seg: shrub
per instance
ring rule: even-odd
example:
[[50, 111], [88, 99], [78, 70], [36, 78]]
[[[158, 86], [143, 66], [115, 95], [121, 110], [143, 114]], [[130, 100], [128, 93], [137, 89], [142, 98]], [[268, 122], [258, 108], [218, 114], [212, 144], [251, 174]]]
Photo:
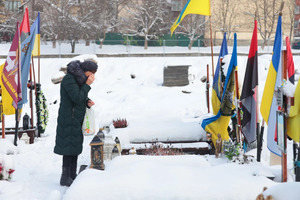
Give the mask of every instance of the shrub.
[[127, 120], [125, 119], [118, 118], [120, 119], [113, 120], [113, 124], [115, 128], [124, 128], [128, 126]]

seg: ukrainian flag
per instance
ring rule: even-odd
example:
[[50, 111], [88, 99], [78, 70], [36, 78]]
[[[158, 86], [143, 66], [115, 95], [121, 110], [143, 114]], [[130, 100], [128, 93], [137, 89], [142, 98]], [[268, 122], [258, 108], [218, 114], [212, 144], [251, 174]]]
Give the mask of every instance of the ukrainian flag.
[[224, 34], [223, 41], [221, 47], [217, 64], [213, 80], [212, 93], [212, 97], [211, 101], [212, 103], [213, 113], [215, 116], [218, 112], [220, 108], [221, 96], [221, 84], [220, 86], [221, 80], [220, 67], [221, 63], [220, 62], [220, 58], [223, 57], [228, 54], [228, 50], [226, 36], [226, 31]]
[[300, 101], [300, 81], [298, 81], [294, 97], [294, 106], [291, 106], [289, 116], [287, 123], [287, 132], [288, 136], [292, 138], [294, 141], [299, 142], [300, 140]]
[[273, 54], [268, 73], [261, 102], [260, 111], [263, 118], [268, 125], [267, 138], [267, 146], [270, 151], [275, 154], [281, 156], [281, 152], [277, 147], [277, 142], [275, 141], [276, 121], [276, 114], [277, 108], [276, 98], [274, 94], [274, 90], [281, 85], [282, 81], [282, 60], [281, 53], [283, 48], [282, 33], [282, 16], [279, 16], [278, 19], [277, 27], [274, 44], [273, 50]]
[[220, 108], [218, 112], [215, 116], [203, 120], [201, 125], [203, 129], [212, 134], [212, 141], [215, 143], [218, 133], [220, 133], [222, 138], [222, 140], [229, 140], [229, 135], [227, 129], [228, 126], [231, 118], [231, 114], [233, 105], [234, 93], [234, 85], [235, 87], [234, 78], [234, 72], [237, 66], [237, 36], [238, 35], [234, 34], [234, 43], [232, 55], [228, 68], [223, 91], [221, 101]]
[[36, 19], [37, 21], [37, 31], [35, 37], [34, 47], [32, 52], [32, 56], [40, 56], [40, 14], [38, 11], [38, 15]]
[[184, 7], [180, 14], [172, 26], [170, 30], [171, 30], [171, 35], [172, 35], [174, 31], [181, 22], [186, 15], [191, 14], [207, 15], [211, 15], [210, 8], [210, 0], [188, 0], [188, 1]]

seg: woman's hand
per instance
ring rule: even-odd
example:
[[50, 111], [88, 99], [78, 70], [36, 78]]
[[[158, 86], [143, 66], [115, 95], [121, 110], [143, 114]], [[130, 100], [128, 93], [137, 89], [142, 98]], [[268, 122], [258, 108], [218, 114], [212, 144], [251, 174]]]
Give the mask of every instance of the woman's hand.
[[95, 78], [94, 74], [90, 74], [92, 75], [89, 75], [86, 81], [86, 84], [90, 85], [94, 82]]
[[90, 106], [90, 108], [94, 105], [96, 104], [92, 101], [92, 100], [88, 100], [87, 104], [89, 108]]

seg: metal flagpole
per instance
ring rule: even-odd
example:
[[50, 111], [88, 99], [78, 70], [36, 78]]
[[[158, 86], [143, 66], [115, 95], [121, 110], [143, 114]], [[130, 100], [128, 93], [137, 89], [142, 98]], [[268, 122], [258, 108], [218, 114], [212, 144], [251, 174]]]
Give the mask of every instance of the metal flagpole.
[[5, 136], [5, 115], [3, 113], [3, 104], [1, 100], [1, 114], [2, 128], [2, 137], [4, 140]]
[[207, 76], [206, 87], [207, 101], [208, 113], [210, 113], [210, 105], [209, 100], [210, 102], [209, 95], [209, 90], [210, 86], [209, 79], [209, 66], [207, 63]]
[[237, 142], [240, 143], [241, 141], [241, 115], [240, 111], [241, 105], [239, 94], [238, 77], [238, 72], [239, 71], [235, 70], [235, 86], [237, 103], [236, 107], [237, 105], [237, 116], [238, 124], [236, 130]]

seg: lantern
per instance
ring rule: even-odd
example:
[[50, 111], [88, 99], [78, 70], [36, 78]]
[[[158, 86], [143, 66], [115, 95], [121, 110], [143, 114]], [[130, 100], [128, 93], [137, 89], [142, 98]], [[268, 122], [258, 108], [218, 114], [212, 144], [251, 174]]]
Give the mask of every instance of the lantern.
[[105, 138], [105, 135], [102, 130], [101, 128], [100, 128], [97, 134], [101, 139], [102, 140], [106, 139]]
[[104, 167], [103, 152], [103, 148], [104, 144], [103, 140], [98, 136], [96, 134], [90, 144], [91, 148], [91, 164], [90, 168], [98, 169], [103, 170], [104, 170], [105, 166]]
[[116, 142], [116, 145], [119, 151], [120, 154], [122, 151], [119, 138], [117, 136], [114, 141]]
[[26, 132], [25, 132], [21, 135], [23, 136], [19, 139], [25, 142], [25, 144], [29, 144], [30, 142], [30, 138]]
[[29, 127], [29, 119], [30, 119], [28, 114], [26, 112], [25, 115], [23, 117], [23, 130], [27, 130]]
[[114, 146], [113, 151], [112, 149], [111, 159], [113, 159], [118, 156], [119, 156], [119, 151], [117, 146]]
[[112, 151], [115, 145], [115, 143], [111, 135], [109, 134], [107, 134], [104, 141], [104, 160], [108, 161], [112, 159], [111, 158]]

